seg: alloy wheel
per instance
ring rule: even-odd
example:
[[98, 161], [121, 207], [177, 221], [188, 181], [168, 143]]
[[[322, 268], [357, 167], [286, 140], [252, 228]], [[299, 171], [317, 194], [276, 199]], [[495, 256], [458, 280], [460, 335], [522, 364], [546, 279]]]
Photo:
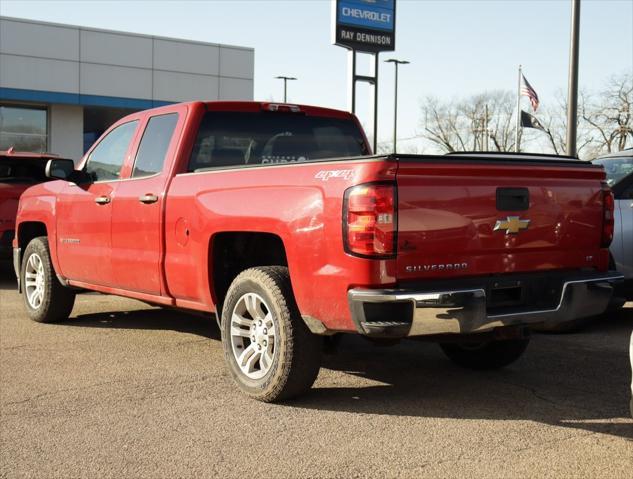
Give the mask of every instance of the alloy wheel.
[[232, 352], [239, 368], [244, 375], [253, 380], [261, 379], [270, 371], [274, 358], [276, 346], [276, 323], [271, 310], [262, 297], [255, 293], [247, 293], [239, 298], [232, 312], [230, 330]]

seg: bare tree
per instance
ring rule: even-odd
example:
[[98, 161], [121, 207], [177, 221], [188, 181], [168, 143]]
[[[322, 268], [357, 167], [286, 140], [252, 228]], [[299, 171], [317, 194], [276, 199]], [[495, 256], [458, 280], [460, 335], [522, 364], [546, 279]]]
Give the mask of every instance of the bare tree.
[[[444, 152], [462, 151], [484, 151], [486, 147], [490, 151], [515, 151], [515, 97], [513, 92], [500, 90], [472, 96], [462, 100], [442, 101], [433, 97], [426, 98], [421, 104], [422, 116], [420, 136], [425, 138]], [[579, 156], [587, 158], [633, 146], [633, 74], [623, 74], [609, 79], [602, 90], [594, 94], [581, 91], [579, 99], [579, 114], [577, 128], [577, 147]], [[550, 151], [556, 154], [565, 154], [566, 148], [567, 112], [567, 102], [563, 93], [559, 92], [555, 103], [542, 106], [536, 116], [543, 128], [520, 128], [522, 150]]]
[[[547, 144], [555, 154], [560, 155], [566, 154], [566, 143], [567, 101], [562, 91], [558, 91], [556, 95], [556, 103], [546, 107], [539, 113], [538, 118], [543, 127], [543, 131], [547, 139]], [[588, 148], [593, 142], [593, 138], [589, 126], [579, 117], [577, 120], [577, 152], [580, 157], [583, 157]], [[585, 103], [586, 93], [581, 91], [579, 97], [579, 108], [581, 111]]]
[[[458, 101], [443, 102], [433, 97], [426, 98], [421, 105], [423, 120], [420, 125], [422, 130], [421, 136], [427, 139], [445, 152], [462, 151], [479, 151], [484, 150], [487, 144], [489, 150], [503, 151], [512, 151], [515, 145], [513, 114], [513, 94], [509, 91], [493, 91], [477, 95]], [[486, 109], [489, 114], [486, 118]]]
[[586, 97], [579, 107], [582, 119], [590, 126], [595, 143], [593, 154], [608, 153], [623, 150], [629, 144], [633, 144], [633, 75], [628, 73], [618, 76], [614, 76], [609, 79], [605, 88], [596, 95], [591, 97]]

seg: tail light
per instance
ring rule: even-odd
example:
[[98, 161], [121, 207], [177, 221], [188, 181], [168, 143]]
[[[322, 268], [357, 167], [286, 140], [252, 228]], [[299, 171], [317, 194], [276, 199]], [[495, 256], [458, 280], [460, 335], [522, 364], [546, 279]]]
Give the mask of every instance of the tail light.
[[601, 247], [605, 248], [609, 247], [613, 239], [614, 231], [614, 197], [613, 193], [607, 184], [603, 182], [602, 187], [603, 213], [602, 231], [601, 242]]
[[383, 258], [393, 256], [396, 252], [396, 209], [395, 188], [393, 184], [375, 184], [358, 185], [347, 190], [344, 197], [343, 226], [345, 252], [358, 256], [370, 258]]

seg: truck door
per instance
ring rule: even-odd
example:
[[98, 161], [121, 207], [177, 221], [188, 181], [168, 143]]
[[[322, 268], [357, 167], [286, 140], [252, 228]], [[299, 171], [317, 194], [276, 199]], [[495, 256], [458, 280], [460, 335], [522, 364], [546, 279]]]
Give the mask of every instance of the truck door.
[[89, 154], [84, 168], [93, 181], [80, 184], [68, 183], [58, 198], [57, 207], [57, 254], [61, 272], [66, 278], [91, 284], [108, 286], [112, 284], [111, 255], [111, 226], [112, 204], [119, 182], [122, 167], [129, 152], [130, 146], [139, 122], [135, 120], [117, 126], [104, 136]]
[[169, 176], [170, 162], [166, 161], [167, 156], [173, 158], [176, 143], [173, 139], [180, 113], [174, 112], [150, 117], [143, 132], [131, 170], [129, 178], [118, 185], [117, 192], [112, 204], [112, 262], [113, 276], [116, 286], [126, 290], [157, 295], [161, 294], [161, 274], [160, 267], [164, 241], [162, 227], [164, 196]]

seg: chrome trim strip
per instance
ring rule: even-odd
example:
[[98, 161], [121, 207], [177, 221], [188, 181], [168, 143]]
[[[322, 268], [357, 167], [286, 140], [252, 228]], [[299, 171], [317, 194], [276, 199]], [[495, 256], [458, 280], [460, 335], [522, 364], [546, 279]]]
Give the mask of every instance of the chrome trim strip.
[[352, 299], [356, 301], [371, 302], [392, 302], [409, 300], [417, 302], [439, 301], [443, 296], [457, 294], [473, 293], [475, 295], [481, 294], [485, 297], [485, 290], [479, 288], [474, 289], [456, 290], [425, 293], [421, 292], [403, 292], [400, 290], [381, 290], [359, 289], [352, 289], [349, 293], [353, 295]]

